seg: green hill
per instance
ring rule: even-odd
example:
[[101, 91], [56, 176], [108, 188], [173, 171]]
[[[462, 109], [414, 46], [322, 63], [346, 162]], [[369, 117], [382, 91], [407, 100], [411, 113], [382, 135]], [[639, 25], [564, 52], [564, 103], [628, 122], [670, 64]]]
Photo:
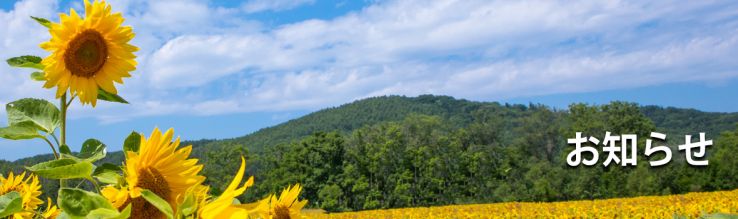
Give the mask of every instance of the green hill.
[[482, 106], [495, 103], [486, 103], [455, 99], [447, 96], [438, 96], [425, 95], [413, 98], [401, 96], [392, 96], [374, 97], [361, 100], [335, 107], [324, 109], [284, 123], [271, 127], [264, 128], [253, 133], [237, 138], [212, 142], [206, 147], [217, 147], [224, 143], [246, 145], [250, 151], [256, 152], [263, 151], [264, 147], [290, 142], [320, 131], [327, 132], [331, 131], [350, 132], [361, 127], [389, 121], [399, 121], [411, 114], [417, 114], [441, 116], [459, 126], [469, 123], [471, 117], [470, 113]]

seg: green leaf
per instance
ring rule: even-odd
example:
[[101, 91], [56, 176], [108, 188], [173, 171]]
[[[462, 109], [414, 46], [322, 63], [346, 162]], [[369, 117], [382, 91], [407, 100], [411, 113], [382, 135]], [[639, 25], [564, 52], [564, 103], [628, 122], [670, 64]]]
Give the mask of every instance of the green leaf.
[[32, 19], [36, 21], [43, 26], [47, 28], [51, 28], [51, 22], [49, 20], [42, 18], [31, 16], [30, 16]]
[[64, 144], [60, 146], [59, 150], [62, 155], [72, 155], [71, 149], [70, 149], [68, 145]]
[[699, 218], [711, 219], [738, 219], [738, 215], [734, 214], [716, 213], [712, 214], [704, 215]]
[[3, 138], [13, 140], [18, 140], [38, 138], [42, 138], [43, 136], [39, 134], [35, 126], [30, 122], [24, 122], [22, 123], [18, 123], [14, 125], [7, 127], [0, 128], [0, 137]]
[[126, 219], [130, 217], [132, 209], [132, 204], [130, 204], [126, 206], [122, 212], [120, 212], [120, 217], [114, 218], [116, 219], [120, 218], [121, 219]]
[[115, 102], [127, 104], [130, 103], [123, 98], [116, 94], [113, 94], [106, 91], [100, 88], [98, 88], [98, 94], [97, 99], [111, 102]]
[[30, 74], [30, 78], [35, 81], [44, 81], [46, 80], [45, 75], [43, 72], [34, 72]]
[[41, 131], [48, 133], [53, 133], [56, 128], [60, 126], [60, 110], [53, 104], [45, 100], [29, 98], [26, 98], [6, 104], [6, 109], [8, 116], [8, 121], [11, 126], [14, 124], [30, 121]]
[[25, 55], [27, 56], [24, 56], [14, 57], [7, 60], [7, 62], [10, 66], [15, 67], [36, 68], [34, 69], [42, 70], [45, 68], [44, 67], [41, 63], [42, 58], [35, 56]]
[[141, 135], [134, 131], [125, 139], [123, 147], [124, 151], [127, 151], [138, 152], [140, 145], [141, 139]]
[[80, 152], [77, 157], [93, 162], [99, 160], [105, 157], [106, 155], [106, 145], [96, 139], [87, 139], [83, 144]]
[[190, 193], [189, 193], [185, 195], [185, 199], [184, 200], [178, 207], [179, 214], [186, 217], [187, 216], [194, 214], [197, 209], [197, 204], [195, 199], [196, 199], [194, 195]]
[[142, 197], [158, 209], [167, 216], [168, 219], [172, 219], [173, 217], [173, 212], [172, 208], [167, 201], [166, 201], [154, 193], [149, 190], [145, 189], [144, 188], [141, 192]]
[[13, 191], [0, 196], [0, 218], [4, 218], [9, 216], [15, 213], [19, 212], [23, 210], [22, 205], [22, 199], [21, 195], [17, 192]]
[[119, 181], [122, 177], [120, 173], [122, 170], [120, 167], [114, 164], [109, 163], [105, 163], [100, 166], [96, 167], [92, 175], [95, 178], [99, 181], [103, 183], [110, 184], [115, 184], [119, 182]]
[[42, 177], [53, 179], [63, 179], [84, 178], [88, 178], [91, 176], [94, 166], [91, 162], [82, 160], [83, 161], [79, 161], [74, 159], [66, 158], [61, 158], [63, 159], [49, 161], [38, 164], [25, 168]]
[[130, 217], [131, 211], [131, 204], [130, 204], [126, 206], [122, 212], [118, 212], [117, 210], [102, 208], [96, 209], [91, 211], [86, 217], [86, 218], [91, 219], [126, 219]]
[[58, 204], [61, 209], [70, 216], [75, 217], [85, 217], [93, 211], [97, 209], [109, 209], [114, 210], [113, 206], [109, 203], [107, 199], [98, 194], [75, 188], [60, 188], [58, 196]]
[[66, 212], [62, 212], [55, 218], [58, 219], [80, 219], [84, 217], [73, 217], [66, 213]]

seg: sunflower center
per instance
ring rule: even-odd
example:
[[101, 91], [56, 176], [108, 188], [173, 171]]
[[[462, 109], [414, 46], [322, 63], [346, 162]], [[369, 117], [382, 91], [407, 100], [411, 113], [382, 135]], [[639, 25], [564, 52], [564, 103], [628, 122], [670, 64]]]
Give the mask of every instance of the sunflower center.
[[104, 65], [108, 57], [108, 48], [102, 35], [97, 30], [90, 29], [78, 34], [69, 42], [67, 51], [64, 54], [65, 67], [75, 76], [84, 77], [88, 78], [94, 76]]
[[289, 208], [286, 206], [279, 204], [274, 207], [274, 219], [291, 219], [290, 214]]
[[[169, 202], [171, 199], [171, 191], [168, 185], [168, 183], [161, 174], [160, 172], [153, 168], [146, 168], [139, 171], [138, 186], [151, 191], [163, 199]], [[142, 197], [132, 199], [132, 207], [131, 218], [150, 218], [154, 219], [159, 218], [164, 218], [166, 216]], [[124, 204], [122, 207], [126, 206], [128, 204]]]

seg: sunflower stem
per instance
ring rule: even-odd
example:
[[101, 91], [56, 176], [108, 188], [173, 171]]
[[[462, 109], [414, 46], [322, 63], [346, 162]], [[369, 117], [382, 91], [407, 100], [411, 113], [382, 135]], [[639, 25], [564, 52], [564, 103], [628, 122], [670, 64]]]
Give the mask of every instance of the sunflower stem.
[[49, 145], [53, 152], [55, 159], [59, 159], [59, 155], [56, 150], [53, 144], [49, 141], [47, 137], [43, 137], [42, 139], [49, 144]]
[[[68, 104], [67, 103], [67, 93], [63, 94], [60, 100], [60, 105], [61, 109], [60, 112], [61, 123], [60, 136], [61, 140], [59, 145], [57, 146], [61, 147], [62, 145], [66, 145], [66, 116]], [[61, 178], [59, 182], [60, 188], [64, 188], [68, 186], [67, 185], [66, 180], [62, 179]], [[58, 156], [57, 159], [59, 159]]]
[[59, 147], [60, 149], [61, 145], [59, 140], [54, 133], [51, 134], [51, 135], [53, 139], [57, 146], [58, 147]]
[[60, 115], [61, 119], [61, 130], [60, 134], [61, 142], [62, 145], [66, 144], [66, 117], [67, 107], [68, 105], [66, 99], [67, 99], [67, 95], [66, 93], [62, 95], [60, 103], [61, 105]]
[[67, 106], [71, 105], [72, 101], [78, 96], [75, 94], [74, 95], [73, 94], [67, 103]]

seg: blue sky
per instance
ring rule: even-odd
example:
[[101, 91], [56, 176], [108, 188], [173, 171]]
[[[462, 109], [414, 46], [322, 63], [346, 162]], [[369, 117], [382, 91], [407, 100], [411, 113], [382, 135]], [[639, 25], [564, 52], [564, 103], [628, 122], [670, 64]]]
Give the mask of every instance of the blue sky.
[[[436, 94], [481, 101], [496, 101], [516, 103], [541, 103], [564, 109], [571, 102], [604, 103], [614, 100], [634, 101], [644, 105], [673, 106], [720, 112], [738, 112], [738, 60], [738, 1], [609, 1], [369, 0], [309, 0], [179, 1], [110, 0], [114, 11], [121, 12], [137, 34], [132, 43], [142, 49], [137, 53], [138, 69], [117, 90], [133, 104], [127, 105], [101, 103], [96, 109], [75, 105], [70, 110], [70, 143], [74, 149], [88, 137], [98, 137], [113, 150], [118, 150], [123, 139], [132, 129], [149, 134], [154, 127], [173, 128], [184, 139], [236, 137], [325, 108], [372, 96]], [[33, 15], [58, 21], [58, 14], [72, 8], [83, 12], [80, 1], [23, 0], [0, 2], [0, 59], [24, 54], [49, 55], [37, 47], [49, 34], [27, 17]], [[52, 92], [27, 78], [28, 71], [0, 66], [0, 105], [26, 96], [53, 99]], [[0, 159], [10, 160], [47, 152], [41, 141], [0, 141]], [[5, 113], [0, 111], [0, 123], [5, 123]]]

